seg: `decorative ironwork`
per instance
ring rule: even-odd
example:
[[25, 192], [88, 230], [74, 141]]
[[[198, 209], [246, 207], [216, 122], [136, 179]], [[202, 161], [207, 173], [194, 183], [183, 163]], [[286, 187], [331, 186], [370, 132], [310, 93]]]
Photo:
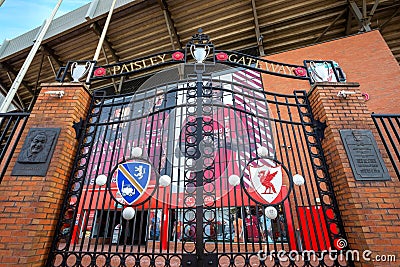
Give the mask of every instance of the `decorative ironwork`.
[[327, 126], [326, 122], [322, 122], [318, 120], [315, 119], [313, 124], [314, 130], [315, 128], [316, 135], [319, 141], [322, 141], [324, 138], [325, 132], [325, 128], [326, 130]]
[[79, 140], [83, 130], [84, 121], [81, 117], [80, 120], [78, 122], [74, 122], [72, 126], [75, 131], [76, 139]]
[[377, 129], [380, 137], [394, 169], [398, 179], [400, 179], [400, 136], [399, 132], [400, 126], [400, 114], [372, 114], [372, 118]]
[[14, 151], [19, 141], [26, 124], [28, 118], [30, 114], [28, 113], [12, 113], [8, 113], [0, 114], [0, 161], [2, 168], [0, 175], [0, 184], [2, 180], [12, 157], [14, 155]]
[[[206, 266], [211, 262], [223, 265], [243, 266], [247, 263], [258, 264], [279, 261], [280, 255], [273, 251], [278, 246], [286, 251], [312, 249], [316, 251], [315, 255], [327, 259], [336, 239], [344, 238], [338, 211], [309, 108], [305, 92], [296, 92], [294, 96], [268, 93], [249, 85], [238, 78], [249, 71], [234, 70], [230, 81], [205, 78], [201, 83], [195, 78], [142, 90], [134, 94], [111, 96], [95, 93], [80, 142], [79, 153], [69, 185], [48, 266], [72, 266], [75, 261], [96, 266], [150, 266], [158, 264], [192, 266], [200, 261]], [[143, 148], [143, 152], [160, 175], [169, 174], [172, 178], [171, 186], [163, 188], [158, 186], [157, 177], [150, 181], [150, 190], [135, 207], [135, 217], [129, 221], [122, 218], [122, 211], [126, 204], [112, 200], [120, 198], [113, 186], [112, 176], [108, 175], [123, 157], [128, 158], [133, 156], [132, 148], [138, 145]], [[268, 219], [264, 214], [265, 208], [270, 205], [252, 191], [253, 200], [249, 199], [243, 187], [249, 190], [251, 183], [251, 172], [246, 169], [247, 163], [259, 158], [257, 148], [261, 144], [270, 148], [268, 154], [279, 161], [291, 173], [299, 173], [306, 179], [303, 186], [294, 186], [286, 200], [272, 203], [278, 212], [276, 219]], [[227, 184], [228, 176], [236, 170], [242, 178], [242, 185], [234, 186]], [[96, 183], [96, 178], [103, 174], [107, 175], [109, 190], [104, 191]], [[283, 192], [288, 192], [289, 175], [283, 174]], [[226, 134], [220, 134], [220, 125], [224, 122], [230, 122], [232, 127], [221, 130]], [[227, 159], [230, 152], [236, 155], [232, 160], [241, 170], [231, 165]], [[333, 266], [346, 266], [345, 261], [337, 260]], [[236, 134], [240, 128], [247, 129], [242, 137]], [[313, 259], [303, 258], [305, 264], [311, 264]], [[339, 228], [339, 233], [331, 227], [332, 223]], [[261, 110], [268, 110], [268, 114], [278, 114], [274, 118]], [[166, 218], [170, 224], [166, 227], [162, 218]], [[240, 120], [243, 126], [233, 123]], [[264, 262], [259, 256], [266, 256]], [[197, 116], [200, 107], [201, 117]]]
[[[300, 118], [304, 126], [303, 129], [306, 137], [305, 140], [310, 156], [310, 161], [315, 179], [319, 195], [318, 198], [323, 210], [323, 216], [329, 226], [329, 240], [332, 248], [341, 249], [347, 249], [347, 247], [338, 247], [337, 243], [341, 240], [346, 240], [346, 236], [340, 216], [329, 173], [328, 173], [326, 161], [323, 152], [321, 144], [318, 137], [318, 132], [314, 130], [312, 126], [315, 125], [313, 115], [304, 91], [295, 91], [296, 101], [300, 104], [301, 102], [305, 103], [302, 108], [298, 105]], [[336, 265], [340, 263], [335, 260]], [[315, 220], [319, 220], [322, 218], [316, 218]]]
[[[143, 87], [133, 93], [111, 97], [95, 91], [80, 140], [80, 144], [47, 266], [244, 266], [287, 265], [306, 266], [324, 264], [331, 266], [348, 266], [346, 259], [337, 257], [342, 253], [335, 246], [339, 238], [345, 238], [339, 214], [316, 129], [305, 91], [297, 91], [292, 95], [264, 92], [260, 72], [271, 72], [254, 64], [259, 59], [253, 58], [251, 63], [232, 60], [236, 56], [243, 57], [247, 55], [225, 51], [213, 51], [208, 37], [199, 32], [188, 45], [184, 55], [180, 50], [170, 53], [173, 62], [187, 62], [188, 51], [196, 59], [193, 68], [186, 68], [182, 80], [153, 87]], [[147, 191], [130, 205], [121, 194], [132, 192], [114, 178], [113, 170], [131, 158], [144, 160], [150, 164], [152, 172]], [[219, 72], [215, 71], [216, 61], [242, 68], [219, 68]], [[308, 79], [304, 76], [288, 73], [280, 76]], [[292, 257], [291, 251], [299, 251], [299, 257]], [[301, 253], [305, 251], [315, 250], [313, 255]], [[214, 57], [206, 62], [208, 53]]]

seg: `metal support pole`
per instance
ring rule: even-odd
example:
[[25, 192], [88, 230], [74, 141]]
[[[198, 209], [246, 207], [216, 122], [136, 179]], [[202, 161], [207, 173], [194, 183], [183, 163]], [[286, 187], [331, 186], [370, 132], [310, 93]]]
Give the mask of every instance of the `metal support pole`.
[[[106, 35], [111, 19], [112, 15], [116, 2], [116, 0], [113, 0], [112, 4], [109, 11], [104, 27], [95, 52], [93, 59], [93, 61], [97, 61], [99, 57], [102, 47], [103, 43], [105, 39]], [[95, 63], [92, 63], [87, 76], [86, 83], [89, 83], [90, 81], [90, 77], [94, 67]]]
[[196, 82], [196, 102], [197, 114], [196, 119], [197, 123], [196, 138], [196, 177], [196, 234], [196, 250], [198, 262], [197, 261], [197, 266], [203, 266], [204, 259], [203, 224], [204, 211], [203, 208], [204, 196], [203, 192], [204, 172], [203, 168], [204, 164], [204, 160], [202, 157], [200, 149], [200, 144], [203, 139], [203, 116], [202, 112], [203, 108], [203, 74], [205, 65], [202, 63], [196, 63], [194, 66], [197, 77]]
[[61, 4], [62, 0], [59, 0], [56, 6], [53, 10], [50, 16], [46, 21], [37, 38], [31, 50], [22, 66], [11, 87], [5, 99], [0, 108], [0, 113], [6, 113], [19, 87], [29, 67], [33, 60], [36, 53], [40, 47], [42, 41], [55, 15], [58, 9]]

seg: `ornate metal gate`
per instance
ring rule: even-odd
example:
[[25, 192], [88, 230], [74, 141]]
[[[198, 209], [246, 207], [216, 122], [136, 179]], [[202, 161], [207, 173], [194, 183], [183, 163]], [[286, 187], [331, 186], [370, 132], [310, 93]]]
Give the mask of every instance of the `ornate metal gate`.
[[168, 71], [157, 74], [134, 93], [110, 96], [95, 91], [89, 113], [82, 129], [78, 152], [47, 266], [348, 266], [341, 253], [347, 245], [320, 143], [323, 131], [320, 124], [313, 119], [305, 91], [295, 91], [293, 95], [270, 93], [264, 91], [259, 73], [254, 70], [203, 64], [200, 59], [197, 63], [174, 69], [182, 78], [174, 82], [160, 82], [173, 75]]

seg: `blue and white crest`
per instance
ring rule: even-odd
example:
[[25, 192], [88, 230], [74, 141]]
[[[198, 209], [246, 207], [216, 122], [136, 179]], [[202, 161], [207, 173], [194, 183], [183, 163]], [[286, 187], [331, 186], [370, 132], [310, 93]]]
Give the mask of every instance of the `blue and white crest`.
[[118, 166], [116, 177], [117, 186], [120, 194], [127, 204], [130, 205], [140, 198], [146, 190], [150, 180], [151, 166], [150, 164], [143, 162], [132, 161], [128, 161], [120, 164]]

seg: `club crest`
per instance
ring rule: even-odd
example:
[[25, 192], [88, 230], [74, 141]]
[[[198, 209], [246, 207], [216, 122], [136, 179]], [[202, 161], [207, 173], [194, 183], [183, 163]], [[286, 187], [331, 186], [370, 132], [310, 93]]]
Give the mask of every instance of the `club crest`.
[[143, 162], [129, 161], [119, 164], [117, 169], [114, 175], [116, 175], [117, 188], [121, 196], [128, 205], [133, 204], [136, 200], [140, 198], [146, 190], [150, 180], [151, 165], [147, 163]]
[[250, 170], [251, 181], [252, 185], [255, 190], [263, 199], [269, 203], [271, 203], [277, 198], [280, 193], [282, 186], [283, 181], [282, 180], [282, 170], [281, 166], [273, 167], [264, 166], [258, 167], [251, 167]]

